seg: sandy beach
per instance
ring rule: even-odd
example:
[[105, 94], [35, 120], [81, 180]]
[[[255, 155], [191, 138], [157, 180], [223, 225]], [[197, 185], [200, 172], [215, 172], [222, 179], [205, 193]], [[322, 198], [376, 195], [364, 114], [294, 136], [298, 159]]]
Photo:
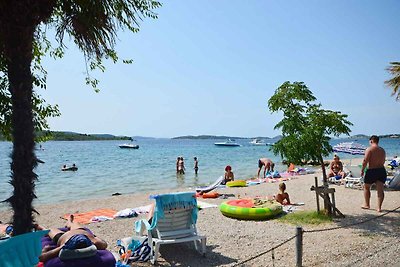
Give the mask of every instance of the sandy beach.
[[[231, 266], [269, 249], [295, 234], [295, 225], [282, 223], [275, 219], [260, 222], [250, 221], [242, 221], [225, 217], [220, 212], [218, 208], [209, 208], [200, 210], [197, 225], [199, 230], [202, 234], [207, 236], [207, 252], [204, 258], [196, 252], [191, 244], [170, 245], [161, 247], [161, 256], [158, 262], [159, 266]], [[371, 264], [378, 266], [399, 266], [400, 262], [400, 246], [398, 241], [400, 236], [400, 209], [382, 217], [363, 224], [330, 231], [310, 233], [304, 233], [304, 245], [303, 262], [304, 266], [367, 266]], [[101, 208], [109, 208], [117, 210], [136, 207], [150, 204], [149, 194], [134, 194], [117, 196], [94, 200], [74, 201], [53, 205], [44, 205], [36, 207], [40, 214], [36, 218], [37, 222], [46, 227], [60, 227], [65, 223], [60, 217], [67, 213], [83, 212]], [[343, 226], [379, 215], [374, 209], [376, 205], [376, 191], [372, 191], [371, 210], [364, 210], [360, 208], [363, 200], [363, 191], [332, 185], [336, 190], [336, 203], [338, 208], [346, 217], [342, 219], [335, 219], [334, 222], [316, 226], [304, 225], [304, 230], [320, 229], [338, 226]], [[117, 252], [115, 245], [117, 239], [133, 235], [134, 221], [145, 217], [142, 215], [135, 218], [115, 220], [90, 224], [89, 227], [100, 237], [108, 242], [110, 251]], [[298, 207], [302, 210], [316, 210], [315, 193], [309, 190], [314, 183], [314, 177], [322, 177], [319, 169], [315, 174], [298, 176], [286, 183], [292, 202], [302, 202], [306, 205]], [[271, 252], [246, 263], [240, 266], [295, 266], [295, 239], [274, 251], [275, 261], [272, 261]], [[278, 192], [278, 183], [266, 183], [259, 185], [242, 188], [229, 188], [216, 190], [221, 194], [233, 194], [242, 198], [273, 195]], [[400, 191], [386, 191], [383, 212], [397, 208], [400, 204]], [[0, 215], [1, 221], [7, 221], [11, 215], [11, 211], [2, 211]], [[225, 199], [200, 199], [206, 203], [220, 204]], [[146, 266], [151, 264], [146, 263], [139, 266]]]

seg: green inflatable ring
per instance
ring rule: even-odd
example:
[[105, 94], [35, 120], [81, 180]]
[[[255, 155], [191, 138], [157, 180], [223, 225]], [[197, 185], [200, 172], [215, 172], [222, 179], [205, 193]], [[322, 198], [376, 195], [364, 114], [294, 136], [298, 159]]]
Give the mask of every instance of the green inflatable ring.
[[273, 201], [268, 201], [264, 204], [259, 207], [254, 207], [253, 200], [251, 199], [240, 199], [238, 200], [232, 200], [222, 203], [219, 208], [222, 214], [228, 217], [239, 219], [250, 220], [264, 220], [273, 218], [283, 212], [282, 205], [277, 202]]
[[234, 181], [230, 181], [226, 183], [226, 186], [231, 187], [246, 187], [247, 185], [246, 181], [244, 180], [236, 180]]

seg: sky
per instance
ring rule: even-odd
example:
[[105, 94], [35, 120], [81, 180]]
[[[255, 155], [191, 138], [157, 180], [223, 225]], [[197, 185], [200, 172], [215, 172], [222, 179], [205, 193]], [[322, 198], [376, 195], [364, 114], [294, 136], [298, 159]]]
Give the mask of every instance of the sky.
[[68, 49], [62, 60], [44, 59], [44, 66], [48, 72], [48, 89], [37, 91], [50, 103], [59, 105], [61, 117], [48, 119], [51, 130], [70, 131], [85, 133], [109, 133], [117, 135], [163, 137], [206, 134], [250, 137], [257, 136], [274, 136], [281, 133], [273, 127], [282, 118], [282, 114], [269, 112], [267, 102], [277, 88], [286, 81], [303, 81], [314, 94], [323, 108], [339, 111], [349, 115], [349, 120], [354, 124], [351, 128], [353, 134], [379, 134], [400, 133], [400, 103], [390, 96], [391, 90], [383, 84], [390, 77], [385, 68], [393, 61], [400, 61], [400, 41], [398, 12], [400, 8], [400, 1], [394, 0], [377, 1], [367, 0], [288, 1], [192, 0], [163, 1], [163, 6], [157, 10], [159, 19], [145, 19], [141, 24], [140, 32], [134, 34], [128, 31], [119, 32], [116, 48], [120, 58], [133, 59], [133, 65], [106, 63], [107, 72], [94, 75], [100, 80], [100, 92], [96, 93], [85, 84], [85, 63], [83, 55], [70, 40], [66, 42]]

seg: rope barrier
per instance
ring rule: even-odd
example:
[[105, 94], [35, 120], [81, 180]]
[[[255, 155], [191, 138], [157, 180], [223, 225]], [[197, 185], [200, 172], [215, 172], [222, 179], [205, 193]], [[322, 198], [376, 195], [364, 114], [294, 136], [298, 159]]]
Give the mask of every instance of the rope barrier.
[[[361, 224], [377, 219], [395, 211], [399, 209], [400, 209], [400, 205], [399, 207], [395, 208], [384, 213], [380, 215], [372, 217], [373, 218], [368, 219], [358, 222], [341, 226], [323, 229], [311, 230], [303, 230], [303, 233], [311, 233], [327, 231], [335, 230]], [[269, 249], [252, 257], [235, 264], [234, 266], [238, 266], [248, 262], [266, 254], [272, 251], [272, 257], [273, 265], [275, 259], [274, 250], [278, 248], [292, 240], [298, 236], [298, 233], [290, 238], [282, 242], [276, 246]]]
[[295, 235], [290, 238], [286, 240], [274, 247], [264, 252], [258, 254], [250, 258], [235, 264], [234, 266], [238, 266], [243, 264], [247, 262], [257, 258], [270, 252], [278, 248], [297, 237], [299, 235]]
[[358, 222], [341, 226], [329, 228], [324, 229], [310, 230], [303, 230], [304, 233], [324, 232], [325, 231], [335, 230], [348, 227], [357, 225], [361, 224], [377, 219], [386, 215], [399, 209], [400, 209], [400, 206], [396, 208], [388, 211], [380, 215]]

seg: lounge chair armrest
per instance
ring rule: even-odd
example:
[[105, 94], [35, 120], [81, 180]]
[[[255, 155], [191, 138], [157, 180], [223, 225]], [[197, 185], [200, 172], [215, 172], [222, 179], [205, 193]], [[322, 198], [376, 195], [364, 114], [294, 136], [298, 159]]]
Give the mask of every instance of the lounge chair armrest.
[[135, 231], [137, 235], [143, 236], [144, 231], [149, 231], [151, 227], [147, 220], [142, 220], [144, 219], [135, 222]]

